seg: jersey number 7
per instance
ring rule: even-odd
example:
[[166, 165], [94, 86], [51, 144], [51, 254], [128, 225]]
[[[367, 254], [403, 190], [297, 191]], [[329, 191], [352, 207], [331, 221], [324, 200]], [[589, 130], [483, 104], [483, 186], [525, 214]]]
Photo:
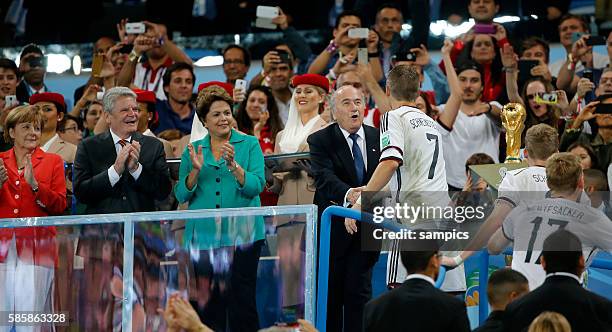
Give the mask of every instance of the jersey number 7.
[[428, 179], [433, 179], [439, 153], [439, 143], [438, 136], [434, 134], [426, 133], [426, 138], [427, 136], [428, 141], [435, 140], [435, 148], [433, 156], [433, 158], [429, 171], [428, 175]]

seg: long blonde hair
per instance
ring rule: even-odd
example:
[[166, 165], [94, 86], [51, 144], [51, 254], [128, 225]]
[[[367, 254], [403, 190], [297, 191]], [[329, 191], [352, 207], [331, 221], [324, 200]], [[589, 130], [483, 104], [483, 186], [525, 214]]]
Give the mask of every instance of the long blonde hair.
[[536, 317], [529, 327], [528, 332], [571, 332], [571, 327], [569, 323], [566, 318], [562, 315], [558, 313], [550, 311], [545, 311]]

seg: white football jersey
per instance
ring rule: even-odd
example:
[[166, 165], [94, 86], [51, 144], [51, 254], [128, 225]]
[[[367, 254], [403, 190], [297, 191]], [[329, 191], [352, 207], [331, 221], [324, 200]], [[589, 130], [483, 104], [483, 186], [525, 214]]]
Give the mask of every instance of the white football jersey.
[[585, 259], [588, 266], [595, 255], [595, 248], [612, 251], [612, 223], [603, 212], [584, 204], [561, 198], [548, 198], [532, 202], [525, 202], [512, 210], [503, 223], [502, 230], [505, 237], [509, 240], [514, 242], [513, 249], [512, 269], [516, 270], [524, 274], [528, 280], [531, 291], [541, 285], [545, 279], [545, 272], [540, 264], [540, 257], [544, 241], [549, 235], [559, 229], [564, 229], [573, 233], [581, 240]]
[[[400, 190], [400, 202], [406, 202], [405, 195], [410, 192], [448, 192], [448, 186], [446, 180], [445, 163], [443, 155], [442, 135], [449, 135], [447, 131], [435, 121], [419, 110], [412, 107], [404, 106], [384, 114], [381, 121], [381, 152], [380, 161], [391, 159], [398, 160], [401, 164], [398, 174], [392, 179], [393, 187]], [[428, 202], [436, 205], [443, 203], [438, 201]], [[417, 201], [411, 201], [412, 204], [421, 204]], [[445, 201], [442, 205], [446, 205], [449, 201]]]
[[524, 168], [518, 169], [506, 172], [506, 173], [498, 189], [498, 199], [504, 200], [515, 206], [529, 200], [527, 196], [532, 197], [529, 193], [536, 192], [537, 193], [537, 200], [544, 198], [544, 195], [549, 189], [547, 184], [546, 171], [545, 167], [537, 166], [532, 166]]

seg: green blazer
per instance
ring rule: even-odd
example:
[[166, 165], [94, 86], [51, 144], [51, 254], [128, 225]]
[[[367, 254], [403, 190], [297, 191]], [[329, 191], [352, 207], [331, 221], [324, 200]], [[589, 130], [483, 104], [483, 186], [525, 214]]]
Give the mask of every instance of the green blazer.
[[[261, 207], [259, 195], [263, 190], [265, 184], [264, 165], [264, 157], [258, 141], [255, 137], [243, 134], [232, 130], [229, 142], [235, 147], [235, 160], [245, 171], [245, 182], [242, 188], [228, 168], [223, 158], [216, 162], [212, 153], [209, 135], [193, 143], [195, 151], [202, 145], [204, 162], [196, 185], [189, 191], [186, 186], [186, 180], [192, 169], [188, 148], [183, 151], [179, 172], [179, 181], [175, 188], [176, 197], [180, 203], [189, 202], [189, 210], [202, 209], [213, 209], [251, 207]], [[183, 243], [186, 248], [202, 250], [250, 243], [264, 238], [264, 224], [263, 217], [222, 217], [187, 221], [183, 238]]]

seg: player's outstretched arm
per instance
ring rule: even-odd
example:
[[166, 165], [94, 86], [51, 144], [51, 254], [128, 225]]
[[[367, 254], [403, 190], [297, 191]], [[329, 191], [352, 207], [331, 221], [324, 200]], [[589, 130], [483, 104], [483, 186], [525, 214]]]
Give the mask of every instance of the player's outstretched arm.
[[502, 231], [500, 227], [494, 234], [490, 239], [488, 243], [487, 247], [489, 254], [494, 255], [500, 254], [511, 242], [504, 236]]
[[457, 266], [470, 257], [486, 245], [488, 240], [494, 235], [496, 231], [500, 229], [505, 219], [514, 207], [509, 203], [503, 200], [497, 200], [494, 209], [467, 246], [466, 249], [457, 256], [453, 257], [443, 257], [442, 261], [442, 265], [452, 267]]

